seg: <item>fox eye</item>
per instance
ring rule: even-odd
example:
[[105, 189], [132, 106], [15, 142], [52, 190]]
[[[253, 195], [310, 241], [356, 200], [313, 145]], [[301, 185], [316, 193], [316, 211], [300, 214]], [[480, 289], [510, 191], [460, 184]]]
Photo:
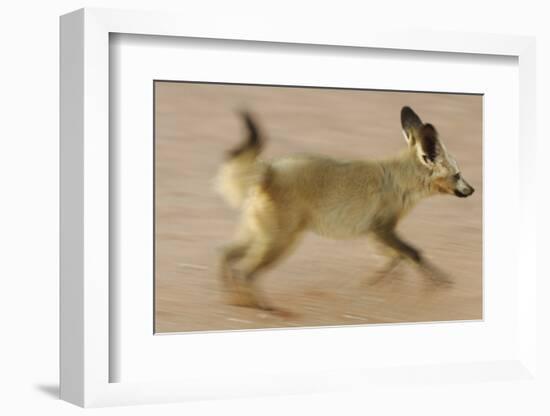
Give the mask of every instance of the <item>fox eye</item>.
[[453, 178], [457, 181], [461, 178], [461, 174], [459, 173], [455, 173], [457, 174], [453, 175]]

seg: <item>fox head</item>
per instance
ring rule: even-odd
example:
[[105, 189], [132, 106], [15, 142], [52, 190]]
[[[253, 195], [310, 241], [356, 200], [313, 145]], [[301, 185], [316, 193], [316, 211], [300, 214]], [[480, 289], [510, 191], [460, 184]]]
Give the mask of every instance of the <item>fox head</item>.
[[410, 107], [406, 106], [401, 109], [401, 122], [404, 136], [411, 150], [420, 163], [425, 166], [429, 170], [432, 180], [430, 184], [431, 190], [435, 193], [453, 194], [459, 197], [467, 197], [473, 194], [474, 188], [464, 179], [456, 161], [450, 154], [440, 140], [438, 133], [433, 125], [428, 123], [423, 123], [417, 114]]

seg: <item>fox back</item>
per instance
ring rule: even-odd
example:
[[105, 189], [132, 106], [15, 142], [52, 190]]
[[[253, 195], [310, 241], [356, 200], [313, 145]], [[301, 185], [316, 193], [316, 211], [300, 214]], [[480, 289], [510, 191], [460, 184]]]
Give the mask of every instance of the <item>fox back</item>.
[[392, 227], [423, 198], [435, 194], [444, 193], [464, 197], [472, 193], [473, 189], [463, 178], [457, 164], [439, 139], [437, 132], [431, 124], [424, 124], [409, 107], [404, 107], [401, 114], [403, 132], [408, 146], [402, 153], [391, 159], [377, 161], [357, 160], [341, 160], [312, 154], [288, 156], [267, 162], [258, 159], [263, 143], [261, 131], [250, 115], [245, 115], [245, 123], [248, 129], [248, 138], [242, 145], [231, 151], [219, 174], [219, 189], [231, 206], [242, 207], [244, 203], [254, 204], [253, 199], [269, 200], [271, 209], [279, 222], [293, 216], [292, 223], [298, 222], [306, 229], [330, 238], [347, 238], [356, 237], [384, 227]]

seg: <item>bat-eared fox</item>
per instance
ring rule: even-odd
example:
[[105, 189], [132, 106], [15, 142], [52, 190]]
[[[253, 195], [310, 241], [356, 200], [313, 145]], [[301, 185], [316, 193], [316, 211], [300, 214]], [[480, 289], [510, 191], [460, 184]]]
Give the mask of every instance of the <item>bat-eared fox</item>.
[[439, 138], [438, 133], [432, 124], [424, 123], [410, 107], [404, 106], [401, 111], [401, 126], [408, 148], [394, 158], [379, 161], [357, 160], [342, 160], [316, 155], [295, 155], [267, 161], [258, 158], [265, 143], [263, 132], [249, 113], [241, 114], [248, 132], [244, 142], [229, 152], [218, 174], [218, 189], [228, 203], [240, 210], [242, 216], [233, 242], [224, 247], [221, 254], [220, 270], [222, 282], [231, 293], [232, 303], [264, 309], [272, 309], [258, 293], [255, 283], [259, 275], [293, 250], [303, 233], [309, 231], [336, 240], [370, 235], [381, 247], [388, 258], [387, 265], [377, 272], [376, 281], [393, 270], [402, 259], [409, 260], [434, 281], [449, 281], [445, 274], [426, 260], [416, 248], [401, 239], [396, 230], [397, 223], [423, 198], [437, 194], [450, 194], [461, 198], [470, 196], [475, 191], [465, 180], [457, 164]]

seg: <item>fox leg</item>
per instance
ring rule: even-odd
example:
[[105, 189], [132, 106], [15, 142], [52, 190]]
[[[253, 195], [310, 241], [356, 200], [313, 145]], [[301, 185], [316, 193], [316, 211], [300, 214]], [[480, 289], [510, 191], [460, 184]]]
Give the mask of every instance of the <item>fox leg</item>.
[[235, 303], [241, 306], [248, 306], [268, 310], [272, 309], [260, 296], [256, 287], [256, 282], [261, 273], [277, 262], [286, 251], [285, 247], [279, 244], [269, 243], [255, 243], [247, 250], [246, 255], [242, 260], [239, 266], [240, 284], [239, 292], [237, 297]]
[[378, 233], [377, 236], [380, 242], [397, 252], [400, 258], [406, 258], [410, 260], [426, 275], [435, 281], [444, 282], [451, 282], [451, 279], [441, 270], [429, 262], [421, 255], [420, 251], [411, 245], [405, 242], [396, 234], [394, 230]]
[[227, 252], [226, 257], [236, 266], [232, 268], [233, 280], [238, 288], [234, 302], [238, 305], [256, 307], [262, 309], [271, 309], [258, 295], [255, 282], [262, 273], [291, 251], [305, 227], [304, 217], [297, 211], [288, 210], [283, 202], [277, 203], [273, 195], [266, 191], [270, 183], [266, 183], [264, 188], [258, 187], [252, 194], [246, 205], [242, 216], [237, 239], [247, 243], [242, 247], [237, 246]]
[[404, 257], [401, 254], [393, 253], [386, 262], [384, 266], [376, 271], [374, 277], [367, 282], [371, 285], [374, 285], [382, 281], [394, 271], [396, 267], [400, 264]]
[[245, 254], [238, 264], [238, 271], [240, 286], [239, 297], [236, 303], [242, 306], [248, 306], [268, 310], [273, 309], [260, 297], [256, 286], [258, 277], [265, 271], [291, 252], [296, 245], [302, 233], [302, 227], [297, 226], [284, 228], [284, 224], [278, 224], [277, 231], [272, 228], [262, 230], [263, 232], [256, 234]]
[[221, 254], [219, 272], [222, 282], [227, 288], [231, 285], [235, 286], [235, 282], [233, 270], [232, 270], [235, 263], [239, 261], [246, 253], [249, 248], [249, 244], [246, 242], [234, 242], [224, 247]]
[[442, 283], [449, 283], [447, 284], [453, 283], [453, 279], [445, 272], [430, 262], [424, 259], [419, 265], [424, 274], [426, 275], [435, 282]]
[[379, 283], [386, 279], [395, 269], [401, 262], [405, 257], [399, 252], [390, 246], [382, 239], [376, 234], [373, 237], [373, 241], [381, 255], [386, 258], [385, 264], [380, 268], [375, 271], [373, 276], [368, 279], [365, 283], [370, 285], [374, 285]]

